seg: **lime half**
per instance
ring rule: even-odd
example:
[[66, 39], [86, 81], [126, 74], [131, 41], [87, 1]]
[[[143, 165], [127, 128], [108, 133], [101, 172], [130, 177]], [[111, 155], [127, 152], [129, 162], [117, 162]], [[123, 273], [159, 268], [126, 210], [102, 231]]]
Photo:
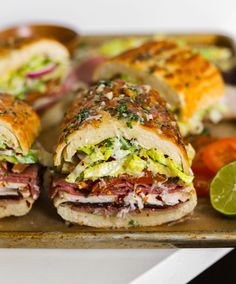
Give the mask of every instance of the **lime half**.
[[211, 203], [214, 209], [225, 215], [232, 216], [236, 215], [236, 161], [233, 162], [228, 164], [220, 169], [214, 178], [211, 184], [210, 189], [210, 197]]

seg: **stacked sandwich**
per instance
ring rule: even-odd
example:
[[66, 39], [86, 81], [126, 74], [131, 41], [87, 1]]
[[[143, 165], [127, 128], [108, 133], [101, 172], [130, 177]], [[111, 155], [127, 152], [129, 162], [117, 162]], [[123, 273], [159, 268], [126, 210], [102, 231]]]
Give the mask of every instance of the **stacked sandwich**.
[[0, 218], [13, 215], [20, 216], [28, 213], [31, 208], [34, 201], [38, 198], [40, 191], [42, 171], [41, 163], [48, 165], [48, 154], [36, 140], [40, 130], [40, 119], [34, 110], [40, 112], [46, 108], [49, 110], [51, 105], [57, 101], [69, 90], [64, 84], [69, 68], [69, 53], [65, 46], [54, 40], [45, 38], [37, 39], [17, 39], [13, 41], [7, 41], [1, 45], [0, 58], [0, 184]]
[[28, 213], [31, 208], [34, 201], [38, 198], [40, 189], [40, 174], [39, 157], [37, 149], [34, 149], [34, 143], [40, 129], [40, 122], [39, 118], [32, 108], [23, 101], [17, 100], [13, 97], [8, 95], [0, 95], [0, 218], [13, 215], [16, 216], [20, 216]]
[[0, 92], [10, 94], [31, 104], [35, 110], [40, 111], [59, 99], [63, 95], [65, 91], [62, 84], [68, 74], [69, 66], [69, 52], [63, 45], [52, 39], [41, 38], [37, 39], [27, 39], [6, 42], [5, 47], [1, 46], [0, 57]]
[[87, 91], [80, 93], [68, 111], [63, 123], [60, 139], [55, 151], [54, 162], [58, 172], [54, 174], [50, 195], [58, 212], [64, 219], [75, 223], [97, 227], [126, 227], [136, 224], [143, 226], [152, 226], [180, 219], [191, 212], [196, 204], [196, 196], [192, 181], [193, 177], [190, 167], [191, 154], [181, 136], [174, 115], [167, 110], [166, 104], [161, 98], [157, 91], [146, 85], [137, 86], [120, 80], [101, 81]]

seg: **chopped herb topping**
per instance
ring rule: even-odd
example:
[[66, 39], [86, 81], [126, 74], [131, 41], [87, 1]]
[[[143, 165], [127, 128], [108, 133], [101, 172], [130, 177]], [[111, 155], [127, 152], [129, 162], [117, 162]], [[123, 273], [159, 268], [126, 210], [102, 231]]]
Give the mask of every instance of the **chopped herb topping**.
[[131, 121], [129, 121], [125, 124], [130, 128], [133, 128]]
[[85, 120], [89, 117], [89, 110], [86, 108], [85, 108], [81, 110], [79, 114], [78, 114], [76, 118], [79, 123], [83, 122]]
[[132, 219], [129, 221], [129, 225], [132, 226], [138, 226], [139, 224], [137, 220]]
[[104, 146], [108, 148], [109, 147], [111, 147], [113, 143], [111, 138], [108, 138], [105, 143]]
[[134, 114], [131, 114], [129, 118], [130, 118], [130, 120], [138, 121], [139, 120], [139, 116], [138, 115], [133, 113]]
[[160, 120], [156, 120], [155, 123], [158, 124], [161, 129], [164, 127], [164, 126]]
[[127, 102], [123, 101], [121, 101], [118, 103], [117, 110], [119, 114], [119, 116], [123, 116], [124, 114], [128, 114], [129, 112], [127, 105]]
[[114, 109], [107, 109], [109, 110], [117, 112], [119, 118], [123, 117], [128, 119], [127, 125], [129, 128], [133, 128], [132, 127], [131, 121], [142, 122], [143, 122], [143, 118], [136, 114], [130, 110], [128, 109], [127, 102], [125, 101], [119, 101], [118, 106]]

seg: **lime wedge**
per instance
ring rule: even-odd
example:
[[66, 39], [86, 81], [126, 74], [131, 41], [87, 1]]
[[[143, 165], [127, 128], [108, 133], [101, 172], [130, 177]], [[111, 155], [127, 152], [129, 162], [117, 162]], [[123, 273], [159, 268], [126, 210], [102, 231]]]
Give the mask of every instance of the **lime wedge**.
[[211, 203], [214, 209], [225, 215], [232, 216], [236, 215], [236, 161], [233, 162], [228, 164], [220, 169], [216, 175], [211, 183], [210, 188], [210, 197]]

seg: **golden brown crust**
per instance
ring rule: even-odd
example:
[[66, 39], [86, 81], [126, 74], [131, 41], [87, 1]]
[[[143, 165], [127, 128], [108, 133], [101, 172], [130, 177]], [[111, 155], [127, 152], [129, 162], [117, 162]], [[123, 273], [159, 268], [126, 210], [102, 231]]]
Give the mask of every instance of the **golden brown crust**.
[[64, 60], [69, 62], [69, 52], [66, 47], [57, 41], [53, 39], [45, 38], [36, 38], [34, 39], [26, 39], [6, 42], [0, 45], [0, 76], [4, 77], [8, 76], [9, 72], [16, 69], [29, 62], [33, 56], [40, 54], [46, 54], [48, 57], [60, 60], [64, 59]]
[[0, 58], [3, 57], [8, 56], [12, 51], [16, 51], [17, 52], [25, 48], [27, 48], [31, 46], [43, 43], [46, 43], [54, 45], [62, 48], [66, 56], [69, 56], [69, 52], [67, 50], [65, 46], [64, 46], [59, 42], [52, 38], [45, 38], [39, 37], [41, 38], [9, 38], [11, 39], [5, 41], [1, 41], [0, 46]]
[[67, 153], [73, 150], [71, 146], [75, 147], [75, 139], [78, 141], [82, 139], [88, 141], [93, 135], [95, 141], [99, 135], [105, 139], [113, 136], [120, 128], [129, 140], [133, 138], [142, 140], [146, 145], [145, 141], [151, 141], [151, 148], [161, 148], [161, 141], [169, 145], [163, 145], [163, 149], [169, 147], [169, 153], [173, 155], [175, 154], [178, 160], [182, 156], [187, 166], [188, 160], [186, 150], [175, 119], [173, 115], [166, 109], [166, 103], [162, 100], [157, 91], [145, 85], [141, 86], [136, 86], [127, 83], [121, 80], [113, 81], [102, 81], [85, 92], [80, 93], [70, 108], [69, 108], [65, 117], [59, 142], [56, 148], [55, 159], [55, 164], [60, 166], [62, 152], [68, 145]]
[[[148, 42], [137, 48], [132, 49], [123, 53], [100, 64], [95, 73], [95, 79], [108, 79], [108, 77], [101, 78], [99, 74], [101, 69], [106, 66], [111, 69], [111, 63], [116, 68], [113, 64], [118, 64], [120, 71], [121, 65], [136, 72], [141, 72], [149, 76], [153, 77], [166, 84], [175, 94], [178, 98], [180, 105], [181, 117], [184, 121], [193, 116], [194, 113], [207, 107], [215, 102], [220, 97], [224, 94], [224, 87], [223, 80], [217, 68], [201, 56], [202, 55], [194, 53], [188, 46], [180, 47], [177, 43], [169, 41], [163, 40], [162, 41], [152, 42]], [[141, 79], [146, 83], [145, 78]]]
[[17, 200], [4, 199], [0, 200], [0, 218], [3, 218], [11, 216], [21, 216], [25, 215], [30, 211], [35, 200], [30, 197], [28, 198]]
[[[110, 113], [111, 116], [126, 120], [128, 127], [132, 127], [132, 123], [140, 123], [143, 127], [155, 132], [162, 136], [172, 140], [181, 147], [184, 147], [183, 141], [179, 132], [177, 124], [173, 115], [168, 111], [165, 103], [157, 91], [145, 85], [137, 87], [120, 80], [113, 81], [108, 81], [103, 84], [103, 82], [91, 88], [89, 92], [80, 94], [65, 115], [63, 131], [60, 138], [60, 142], [64, 141], [65, 137], [76, 129], [83, 128], [90, 124], [95, 125], [99, 123], [99, 120], [95, 119], [91, 119], [87, 120], [88, 118], [95, 117], [104, 111]], [[105, 85], [101, 92], [98, 91], [101, 85]], [[111, 99], [108, 98], [110, 93], [112, 97]], [[85, 115], [83, 120], [83, 114]]]
[[40, 128], [40, 120], [38, 116], [29, 105], [22, 101], [15, 99], [13, 96], [0, 94], [0, 126], [7, 127], [16, 137], [22, 149], [23, 153], [27, 153], [31, 147], [35, 140], [39, 132]]

